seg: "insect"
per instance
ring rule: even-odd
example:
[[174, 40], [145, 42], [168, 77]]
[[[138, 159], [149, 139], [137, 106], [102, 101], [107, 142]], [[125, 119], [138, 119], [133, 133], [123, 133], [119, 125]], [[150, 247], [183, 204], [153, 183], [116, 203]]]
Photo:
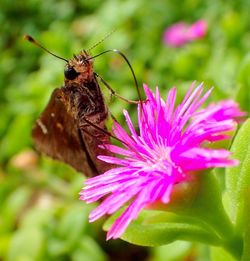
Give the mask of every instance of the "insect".
[[111, 165], [97, 159], [97, 155], [111, 155], [108, 151], [99, 147], [100, 144], [110, 143], [110, 135], [107, 135], [105, 123], [109, 113], [97, 80], [97, 75], [93, 70], [93, 61], [90, 56], [86, 51], [82, 51], [79, 55], [75, 56], [69, 61], [54, 54], [43, 47], [30, 36], [26, 35], [25, 39], [40, 47], [56, 57], [66, 61], [64, 73], [65, 79], [63, 87], [54, 90], [46, 107], [39, 118], [38, 118], [32, 131], [32, 137], [37, 150], [57, 160], [62, 161], [70, 165], [78, 171], [82, 172], [87, 176], [94, 176], [111, 168]]

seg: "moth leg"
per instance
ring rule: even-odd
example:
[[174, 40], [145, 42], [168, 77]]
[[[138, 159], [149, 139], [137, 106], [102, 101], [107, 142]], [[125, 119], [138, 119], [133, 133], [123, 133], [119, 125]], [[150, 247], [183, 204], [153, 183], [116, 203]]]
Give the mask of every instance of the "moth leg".
[[[81, 118], [86, 122], [83, 124], [79, 125], [79, 128], [88, 134], [92, 136], [94, 136], [86, 130], [86, 126], [87, 127], [91, 126], [102, 133], [119, 141], [120, 141], [119, 139], [106, 130], [94, 124], [85, 118]], [[85, 126], [85, 130], [84, 128]]]
[[94, 134], [89, 131], [85, 128], [82, 128], [82, 124], [80, 130], [82, 131], [93, 138], [100, 140], [98, 139], [103, 136], [103, 133], [98, 133], [100, 134], [96, 133]]
[[96, 77], [98, 77], [105, 86], [111, 93], [111, 95], [115, 96], [128, 103], [133, 104], [138, 104], [142, 102], [140, 101], [136, 101], [128, 99], [125, 98], [115, 92], [112, 88], [101, 76], [96, 73], [94, 73]]

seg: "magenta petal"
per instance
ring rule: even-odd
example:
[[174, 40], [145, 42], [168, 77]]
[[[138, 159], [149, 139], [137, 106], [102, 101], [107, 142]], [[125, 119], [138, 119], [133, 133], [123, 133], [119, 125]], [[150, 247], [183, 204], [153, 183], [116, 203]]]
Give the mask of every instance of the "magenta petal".
[[98, 146], [101, 147], [101, 148], [109, 150], [109, 151], [120, 155], [127, 156], [132, 156], [135, 154], [130, 150], [119, 147], [115, 145], [107, 144], [102, 145]]
[[111, 156], [103, 156], [105, 155], [101, 156], [102, 155], [98, 156], [98, 160], [99, 159], [106, 162], [111, 164], [115, 164], [125, 166], [129, 163], [129, 161], [125, 159], [113, 157]]
[[164, 31], [163, 39], [164, 43], [172, 47], [180, 47], [186, 44], [187, 43], [204, 37], [207, 31], [207, 26], [208, 28], [207, 22], [204, 20], [199, 20], [194, 23], [190, 25], [186, 23], [182, 22], [179, 22], [174, 24], [167, 28], [165, 32]]
[[132, 135], [134, 139], [137, 138], [138, 135], [137, 134], [135, 130], [131, 120], [127, 111], [125, 110], [124, 109], [123, 113], [125, 117], [127, 124]]
[[206, 109], [203, 109], [197, 112], [194, 116], [192, 120], [197, 123], [200, 122], [205, 122], [216, 121], [216, 122], [234, 118], [234, 119], [238, 120], [242, 117], [246, 116], [246, 113], [241, 111], [238, 104], [232, 100], [224, 100], [216, 104], [214, 103], [210, 104]]
[[[107, 241], [111, 238], [118, 238], [123, 233], [130, 222], [137, 217], [139, 213], [147, 204], [151, 203], [151, 198], [150, 200], [151, 191], [155, 188], [156, 182], [151, 182], [153, 183], [149, 184], [142, 189], [141, 192], [137, 197], [129, 206], [124, 212], [115, 222], [112, 226], [107, 235]], [[157, 198], [157, 195], [154, 197]]]
[[207, 31], [207, 26], [208, 28], [207, 22], [204, 20], [198, 20], [198, 21], [191, 25], [191, 27], [189, 29], [189, 39], [191, 40], [200, 38], [204, 37]]

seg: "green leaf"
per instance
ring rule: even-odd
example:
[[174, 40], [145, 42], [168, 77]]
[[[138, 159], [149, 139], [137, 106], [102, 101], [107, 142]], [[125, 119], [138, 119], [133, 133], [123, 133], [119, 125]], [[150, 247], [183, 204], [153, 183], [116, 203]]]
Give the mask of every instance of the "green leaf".
[[218, 247], [212, 247], [211, 250], [211, 257], [212, 261], [226, 261], [224, 260], [231, 261], [236, 261], [236, 259], [234, 258], [227, 252], [222, 248]]
[[[250, 259], [250, 222], [247, 222], [245, 226], [244, 233], [244, 238], [243, 236], [244, 244], [244, 245], [242, 257], [241, 261], [249, 261]], [[249, 199], [247, 202], [247, 208], [249, 211], [250, 207], [250, 196]]]
[[30, 141], [30, 133], [31, 129], [27, 131], [27, 126], [31, 126], [33, 120], [31, 116], [27, 114], [28, 115], [21, 115], [21, 114], [16, 116], [9, 126], [6, 134], [4, 138], [0, 143], [0, 159], [2, 160], [10, 157], [28, 145]]
[[107, 258], [105, 254], [98, 244], [91, 238], [87, 236], [84, 236], [81, 240], [77, 246], [75, 251], [72, 254], [72, 261], [80, 261], [84, 260], [99, 261], [103, 261], [107, 260]]
[[7, 253], [8, 251], [9, 243], [11, 238], [11, 234], [10, 233], [6, 234], [1, 233], [0, 240], [0, 260], [5, 260], [6, 258]]
[[247, 120], [240, 129], [233, 143], [232, 148], [233, 157], [239, 160], [240, 164], [238, 166], [226, 169], [226, 191], [229, 195], [231, 202], [231, 207], [233, 215], [233, 219], [236, 223], [239, 230], [244, 230], [244, 227], [248, 221], [249, 215], [249, 209], [246, 208], [246, 203], [249, 199], [248, 198], [250, 191], [250, 120]]
[[233, 227], [231, 222], [225, 211], [224, 207], [222, 203], [222, 195], [220, 185], [218, 180], [214, 175], [213, 171], [206, 171], [200, 173], [198, 177], [197, 181], [190, 184], [193, 188], [192, 196], [188, 199], [189, 195], [185, 196], [178, 202], [173, 201], [166, 205], [165, 210], [173, 212], [180, 215], [186, 215], [184, 216], [194, 217], [203, 222], [215, 230], [218, 235], [221, 239], [231, 237], [233, 233]]
[[[159, 211], [145, 210], [140, 215], [134, 222], [132, 222], [121, 237], [124, 240], [134, 244], [145, 246], [159, 246], [170, 243], [176, 240], [182, 240], [203, 242], [216, 245], [220, 243], [220, 240], [214, 232], [207, 226], [205, 224], [199, 223], [199, 221], [193, 218], [182, 216], [176, 215], [172, 213], [163, 212]], [[107, 230], [117, 217], [117, 215], [113, 215], [105, 224], [103, 229]]]
[[158, 247], [156, 247], [152, 248], [152, 261], [167, 261], [165, 260], [171, 261], [184, 260], [185, 257], [191, 252], [193, 244], [189, 242], [181, 241], [177, 241], [170, 244]]
[[8, 261], [31, 260], [29, 261], [35, 260], [37, 261], [42, 260], [41, 257], [44, 245], [44, 235], [43, 235], [41, 230], [40, 229], [32, 228], [24, 228], [26, 229], [22, 229], [15, 233], [10, 243], [10, 245], [7, 260]]
[[8, 229], [13, 227], [16, 222], [16, 221], [24, 207], [27, 205], [30, 198], [32, 192], [31, 188], [30, 188], [26, 186], [23, 186], [17, 189], [11, 194], [9, 196], [3, 204], [2, 209], [2, 214], [1, 212], [2, 217], [3, 225], [0, 226], [0, 231], [3, 230], [7, 231]]
[[24, 214], [22, 219], [20, 223], [22, 223], [19, 225], [23, 228], [34, 227], [43, 227], [47, 225], [52, 219], [55, 212], [55, 210], [53, 207], [49, 208], [39, 207], [41, 206], [36, 206], [32, 208], [31, 208]]
[[64, 215], [60, 221], [58, 228], [58, 237], [62, 239], [67, 246], [68, 249], [72, 249], [75, 246], [79, 239], [81, 239], [88, 224], [88, 212], [84, 209], [82, 204], [77, 204], [76, 206], [72, 206], [68, 209], [66, 210]]

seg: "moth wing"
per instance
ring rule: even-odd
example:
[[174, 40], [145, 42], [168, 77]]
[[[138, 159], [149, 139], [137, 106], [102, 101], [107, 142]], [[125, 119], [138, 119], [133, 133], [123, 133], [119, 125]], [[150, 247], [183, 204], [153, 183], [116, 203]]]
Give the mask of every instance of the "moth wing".
[[[81, 129], [81, 134], [83, 138], [85, 141], [86, 149], [91, 158], [95, 163], [95, 166], [99, 173], [102, 173], [110, 169], [113, 165], [107, 163], [98, 159], [97, 156], [100, 155], [111, 156], [115, 156], [110, 152], [106, 149], [99, 146], [101, 145], [108, 144], [112, 143], [110, 141], [110, 137], [105, 133], [99, 131], [99, 130], [92, 126], [86, 126], [82, 128]], [[106, 128], [104, 125], [103, 129], [106, 130]]]
[[93, 176], [97, 175], [97, 170], [86, 148], [86, 146], [77, 123], [72, 114], [67, 108], [67, 97], [62, 89], [55, 89], [51, 96], [49, 103], [36, 122], [32, 132], [32, 136], [36, 149], [41, 152], [57, 160], [62, 161], [70, 165], [78, 171], [82, 172], [87, 176]]

